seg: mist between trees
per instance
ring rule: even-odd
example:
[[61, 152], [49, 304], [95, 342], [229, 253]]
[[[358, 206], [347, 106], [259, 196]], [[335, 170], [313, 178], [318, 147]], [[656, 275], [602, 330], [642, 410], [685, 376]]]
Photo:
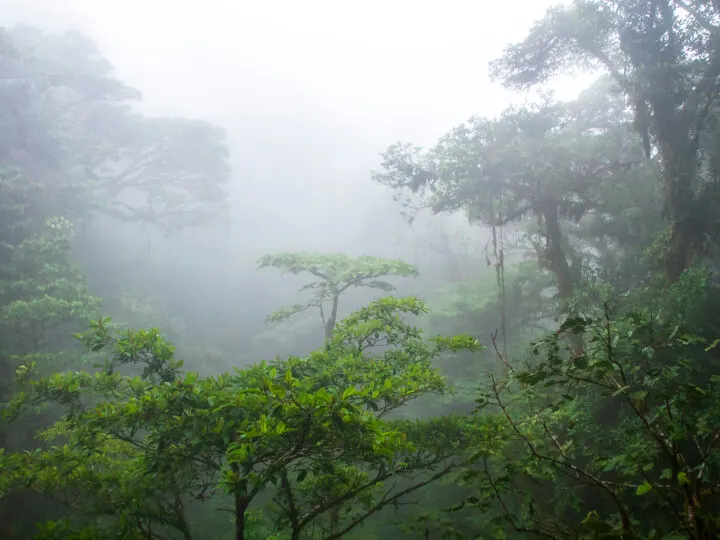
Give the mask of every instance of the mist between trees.
[[257, 200], [248, 188], [244, 215], [228, 194], [244, 192], [225, 129], [202, 119], [156, 117], [139, 112], [140, 92], [122, 82], [92, 40], [76, 32], [54, 34], [23, 25], [0, 32], [0, 537], [11, 539], [279, 539], [391, 538], [710, 539], [720, 534], [720, 417], [718, 236], [720, 183], [720, 3], [700, 0], [579, 0], [551, 10], [489, 67], [494, 80], [512, 89], [543, 88], [559, 75], [597, 70], [599, 78], [574, 101], [543, 99], [509, 107], [496, 117], [471, 117], [423, 149], [410, 142], [377, 141], [383, 159], [366, 181], [380, 194], [364, 219], [342, 215], [329, 198], [298, 198], [292, 212], [321, 214], [324, 225], [306, 236], [284, 223], [272, 200]]

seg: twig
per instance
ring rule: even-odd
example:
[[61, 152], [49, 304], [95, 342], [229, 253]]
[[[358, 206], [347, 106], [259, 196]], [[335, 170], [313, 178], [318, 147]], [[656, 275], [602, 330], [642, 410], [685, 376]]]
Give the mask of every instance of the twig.
[[511, 372], [515, 371], [506, 358], [499, 350], [497, 343], [497, 338], [498, 330], [496, 329], [491, 335], [491, 341], [496, 354], [503, 362], [507, 369]]

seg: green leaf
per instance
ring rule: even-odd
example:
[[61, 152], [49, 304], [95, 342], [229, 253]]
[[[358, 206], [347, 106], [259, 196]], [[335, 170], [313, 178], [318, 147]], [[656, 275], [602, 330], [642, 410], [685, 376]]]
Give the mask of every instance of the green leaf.
[[689, 479], [687, 474], [682, 471], [677, 474], [677, 480], [679, 485], [688, 485], [691, 483]]
[[635, 494], [640, 496], [645, 494], [649, 492], [653, 489], [652, 485], [646, 481], [641, 484], [637, 486]]
[[628, 386], [624, 386], [616, 390], [612, 395], [612, 397], [616, 397], [626, 392], [630, 389], [630, 388], [629, 384]]

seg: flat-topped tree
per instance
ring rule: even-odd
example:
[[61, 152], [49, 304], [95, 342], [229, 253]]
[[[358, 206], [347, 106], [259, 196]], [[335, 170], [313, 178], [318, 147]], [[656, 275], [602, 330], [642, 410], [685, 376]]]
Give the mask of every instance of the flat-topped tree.
[[300, 291], [311, 290], [315, 292], [305, 304], [295, 304], [292, 308], [278, 311], [268, 316], [269, 321], [279, 321], [311, 308], [318, 308], [322, 320], [326, 339], [332, 338], [337, 318], [338, 307], [341, 294], [351, 287], [363, 287], [377, 289], [390, 293], [396, 289], [393, 285], [378, 278], [391, 276], [414, 277], [419, 274], [414, 266], [402, 261], [370, 256], [353, 257], [343, 254], [324, 254], [308, 252], [291, 253], [267, 254], [258, 261], [258, 268], [276, 268], [282, 272], [295, 274], [308, 273], [315, 276], [316, 280], [305, 284]]
[[52, 209], [49, 215], [82, 216], [99, 213], [118, 220], [159, 227], [168, 234], [226, 219], [227, 206], [225, 186], [230, 179], [229, 150], [224, 129], [199, 119], [146, 117], [134, 108], [141, 98], [140, 92], [122, 83], [95, 43], [77, 32], [54, 35], [29, 27], [17, 27], [0, 34], [0, 67], [4, 79], [0, 89], [0, 165], [19, 169], [42, 188], [43, 198]]

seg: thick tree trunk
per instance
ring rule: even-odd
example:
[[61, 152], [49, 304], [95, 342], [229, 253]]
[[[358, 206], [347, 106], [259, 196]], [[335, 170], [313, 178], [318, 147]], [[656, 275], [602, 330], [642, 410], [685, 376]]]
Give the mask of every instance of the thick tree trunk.
[[687, 268], [692, 264], [695, 257], [701, 254], [702, 242], [706, 228], [705, 217], [698, 212], [697, 204], [694, 193], [695, 175], [695, 168], [693, 164], [688, 162], [688, 157], [693, 163], [696, 157], [689, 148], [685, 150], [689, 155], [683, 156], [669, 149], [663, 152], [668, 155], [663, 157], [664, 171], [664, 180], [666, 187], [666, 211], [671, 223], [671, 234], [665, 262], [665, 271], [667, 278], [671, 281], [676, 281]]
[[702, 119], [707, 112], [701, 107], [691, 107], [677, 111], [674, 95], [650, 95], [649, 99], [653, 113], [653, 125], [661, 160], [665, 202], [665, 211], [671, 227], [671, 236], [664, 263], [666, 276], [671, 281], [676, 281], [700, 253], [704, 233], [706, 229], [705, 217], [698, 213], [696, 194], [698, 168], [699, 138], [697, 131], [703, 123]]
[[556, 276], [558, 287], [558, 295], [564, 300], [568, 300], [574, 294], [575, 286], [575, 282], [573, 272], [562, 247], [562, 232], [560, 227], [557, 207], [554, 205], [548, 205], [544, 211], [543, 216], [546, 228], [547, 240], [547, 256], [548, 264], [551, 270]]
[[690, 266], [695, 255], [693, 247], [695, 234], [691, 227], [688, 227], [686, 222], [680, 221], [674, 221], [671, 226], [671, 235], [668, 249], [665, 258], [664, 264], [666, 277], [672, 282], [677, 281], [684, 271]]
[[[547, 245], [546, 256], [549, 269], [555, 274], [557, 282], [559, 298], [564, 302], [568, 302], [575, 293], [575, 274], [562, 247], [562, 231], [560, 227], [557, 204], [549, 203], [542, 208], [542, 214], [546, 229], [547, 239]], [[584, 353], [584, 341], [582, 336], [577, 334], [570, 334], [569, 338], [572, 355], [577, 357]], [[573, 316], [574, 313], [567, 313]]]

